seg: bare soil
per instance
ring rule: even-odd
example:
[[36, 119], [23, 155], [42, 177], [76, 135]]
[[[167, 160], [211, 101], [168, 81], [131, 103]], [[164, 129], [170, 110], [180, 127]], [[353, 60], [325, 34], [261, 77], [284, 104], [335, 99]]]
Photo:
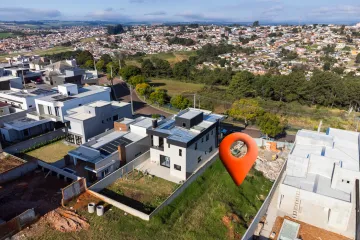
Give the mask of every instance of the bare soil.
[[5, 172], [11, 169], [21, 165], [25, 163], [19, 159], [18, 158], [11, 155], [8, 155], [6, 156], [2, 154], [0, 156], [0, 174]]
[[51, 227], [58, 231], [63, 232], [78, 232], [82, 230], [87, 230], [90, 226], [86, 218], [80, 216], [74, 212], [69, 210], [66, 210], [62, 208], [58, 208], [58, 209], [52, 211], [48, 213], [44, 216], [45, 220], [51, 225]]
[[31, 208], [34, 208], [36, 213], [42, 216], [60, 206], [62, 197], [61, 193], [61, 189], [69, 184], [69, 183], [54, 176], [48, 175], [45, 179], [46, 173], [39, 170], [35, 170], [14, 181], [0, 185], [0, 219], [7, 221], [13, 218]]

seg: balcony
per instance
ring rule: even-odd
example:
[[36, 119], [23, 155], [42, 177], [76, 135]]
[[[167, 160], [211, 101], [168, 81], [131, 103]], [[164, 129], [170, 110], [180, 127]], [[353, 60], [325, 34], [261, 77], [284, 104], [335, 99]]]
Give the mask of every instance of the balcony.
[[45, 114], [40, 114], [36, 111], [31, 112], [27, 113], [27, 117], [31, 118], [32, 119], [40, 121], [40, 120], [49, 119], [55, 122], [57, 121], [61, 121], [61, 120], [60, 116], [57, 116]]
[[164, 151], [164, 146], [151, 146], [151, 148], [162, 151]]

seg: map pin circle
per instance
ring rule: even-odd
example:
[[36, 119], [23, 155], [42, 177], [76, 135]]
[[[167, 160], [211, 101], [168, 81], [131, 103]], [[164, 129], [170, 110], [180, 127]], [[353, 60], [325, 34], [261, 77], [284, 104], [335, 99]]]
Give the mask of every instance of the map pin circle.
[[[219, 155], [222, 162], [237, 186], [241, 185], [250, 170], [255, 162], [258, 156], [258, 148], [256, 143], [254, 139], [248, 135], [243, 133], [232, 133], [224, 138], [221, 142], [219, 148]], [[231, 148], [232, 144], [237, 141], [242, 141], [247, 147], [247, 152], [245, 156], [239, 158], [232, 155]]]

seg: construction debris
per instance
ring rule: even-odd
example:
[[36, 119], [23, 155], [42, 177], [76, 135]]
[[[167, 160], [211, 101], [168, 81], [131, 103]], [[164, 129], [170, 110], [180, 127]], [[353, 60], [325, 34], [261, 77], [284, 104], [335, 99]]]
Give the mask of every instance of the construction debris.
[[256, 161], [255, 165], [255, 169], [263, 173], [265, 177], [273, 181], [277, 178], [285, 162], [285, 156], [288, 154], [283, 154], [283, 152], [279, 153], [276, 154], [276, 157], [274, 157], [274, 152], [261, 149], [259, 149], [259, 155]]
[[74, 212], [60, 208], [58, 208], [54, 210], [45, 215], [44, 217], [49, 224], [55, 229], [61, 232], [78, 232], [82, 230], [87, 230], [90, 226], [87, 220]]

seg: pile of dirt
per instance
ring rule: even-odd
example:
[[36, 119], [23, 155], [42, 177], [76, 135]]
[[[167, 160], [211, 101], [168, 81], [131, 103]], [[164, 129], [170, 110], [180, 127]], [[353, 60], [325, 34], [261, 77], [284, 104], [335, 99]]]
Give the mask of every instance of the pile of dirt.
[[55, 210], [50, 212], [44, 216], [44, 217], [49, 224], [55, 229], [61, 232], [77, 232], [83, 230], [87, 230], [90, 226], [87, 220], [88, 219], [86, 219], [71, 211], [63, 209], [64, 208], [59, 208]]

